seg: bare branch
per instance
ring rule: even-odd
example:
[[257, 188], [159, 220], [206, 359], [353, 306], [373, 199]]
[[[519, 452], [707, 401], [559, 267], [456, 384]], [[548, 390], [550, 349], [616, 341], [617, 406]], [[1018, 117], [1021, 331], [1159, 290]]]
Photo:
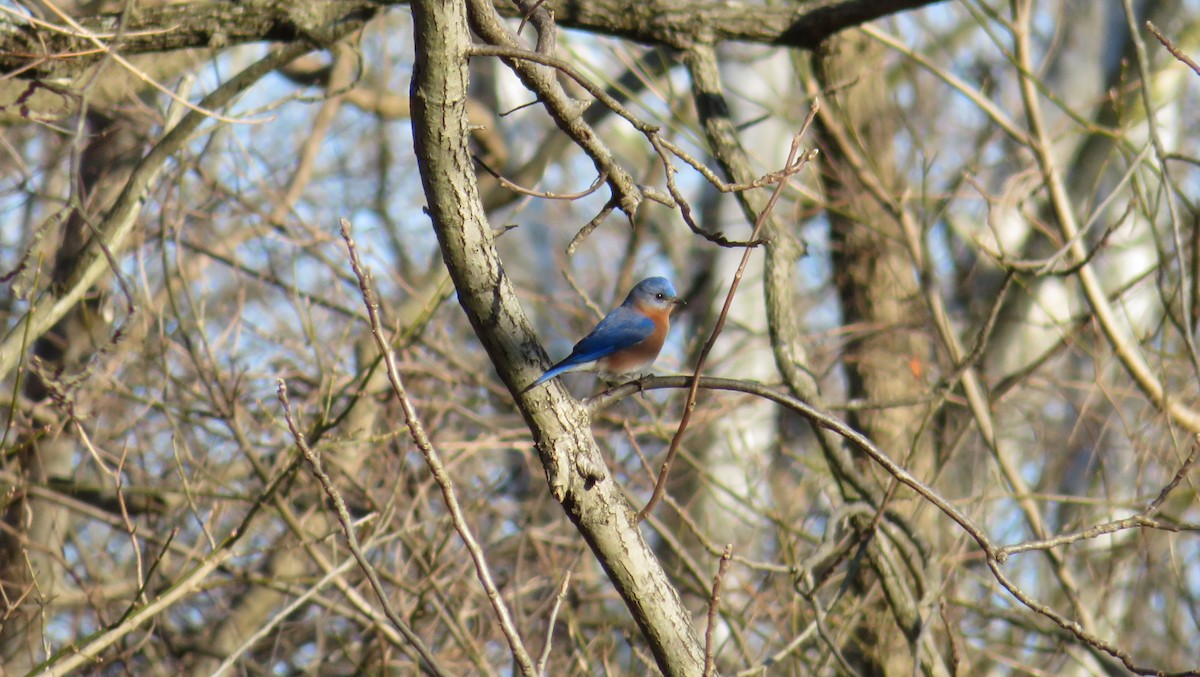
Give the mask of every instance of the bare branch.
[[[405, 424], [414, 443], [420, 451], [440, 488], [453, 525], [471, 556], [478, 579], [485, 590], [517, 664], [527, 677], [536, 677], [537, 671], [512, 620], [511, 615], [493, 579], [486, 557], [467, 524], [449, 475], [438, 453], [427, 436], [424, 425], [408, 395], [391, 349], [380, 322], [378, 308], [368, 275], [363, 268], [352, 236], [350, 222], [343, 218], [340, 222], [340, 228], [369, 318], [372, 337], [383, 359], [389, 383], [404, 413]], [[342, 519], [343, 504], [337, 513]], [[348, 523], [343, 522], [343, 528], [348, 530]], [[331, 491], [333, 487], [326, 485], [326, 491]], [[340, 505], [340, 499], [335, 499], [335, 505]]]

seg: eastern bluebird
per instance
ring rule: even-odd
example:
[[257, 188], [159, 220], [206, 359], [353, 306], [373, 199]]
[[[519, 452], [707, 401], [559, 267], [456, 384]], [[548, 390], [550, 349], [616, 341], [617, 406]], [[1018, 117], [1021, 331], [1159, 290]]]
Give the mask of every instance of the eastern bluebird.
[[589, 334], [577, 343], [568, 357], [554, 365], [525, 390], [530, 389], [562, 373], [581, 370], [592, 370], [614, 375], [637, 372], [650, 366], [658, 356], [668, 332], [670, 315], [677, 305], [685, 303], [677, 294], [670, 281], [663, 277], [651, 277], [643, 280], [636, 285], [621, 305], [604, 317]]

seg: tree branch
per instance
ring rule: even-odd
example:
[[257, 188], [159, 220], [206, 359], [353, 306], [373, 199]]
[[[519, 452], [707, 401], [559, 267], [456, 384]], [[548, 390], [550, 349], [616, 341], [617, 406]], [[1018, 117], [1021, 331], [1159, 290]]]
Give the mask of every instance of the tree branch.
[[[839, 30], [899, 12], [931, 4], [938, 0], [811, 0], [798, 6], [787, 4], [749, 7], [735, 2], [641, 2], [637, 0], [591, 0], [584, 2], [553, 0], [545, 3], [559, 26], [630, 39], [638, 42], [684, 49], [694, 44], [733, 41], [810, 48]], [[286, 3], [255, 0], [247, 2], [194, 2], [141, 8], [128, 17], [118, 50], [126, 56], [189, 49], [215, 49], [255, 42], [288, 42], [321, 38], [322, 28], [347, 22], [364, 23], [383, 9], [410, 4], [403, 0], [309, 0], [303, 3]], [[0, 72], [22, 72], [26, 80], [46, 76], [63, 77], [83, 70], [102, 56], [88, 36], [72, 29], [38, 24], [9, 10], [0, 16]], [[119, 14], [100, 14], [80, 19], [80, 26], [102, 39], [112, 38]], [[522, 12], [509, 0], [491, 0], [497, 11], [506, 18], [519, 18]]]
[[[470, 46], [465, 5], [434, 0], [417, 0], [413, 5], [416, 62], [412, 82], [414, 144], [430, 214], [445, 261], [458, 292], [459, 300], [498, 373], [515, 395], [532, 377], [537, 365], [529, 358], [541, 352], [535, 335], [516, 298], [515, 291], [502, 266], [478, 194], [469, 148], [466, 142], [467, 59]], [[668, 675], [695, 675], [703, 672], [703, 648], [693, 631], [691, 617], [638, 529], [630, 506], [606, 468], [592, 433], [587, 410], [567, 395], [560, 384], [517, 397], [521, 411], [534, 436], [552, 492], [593, 551], [640, 628], [661, 670]]]

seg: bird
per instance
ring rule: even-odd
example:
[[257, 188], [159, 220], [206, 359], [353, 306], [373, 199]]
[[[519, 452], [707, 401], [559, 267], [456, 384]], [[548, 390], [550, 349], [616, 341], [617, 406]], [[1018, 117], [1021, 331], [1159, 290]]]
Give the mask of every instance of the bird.
[[619, 375], [639, 372], [652, 364], [660, 352], [669, 329], [669, 318], [675, 308], [686, 303], [677, 293], [671, 282], [664, 277], [649, 277], [638, 283], [629, 293], [623, 303], [604, 317], [589, 334], [579, 341], [568, 356], [551, 367], [525, 390], [531, 389], [563, 373], [584, 370], [595, 370], [607, 375]]

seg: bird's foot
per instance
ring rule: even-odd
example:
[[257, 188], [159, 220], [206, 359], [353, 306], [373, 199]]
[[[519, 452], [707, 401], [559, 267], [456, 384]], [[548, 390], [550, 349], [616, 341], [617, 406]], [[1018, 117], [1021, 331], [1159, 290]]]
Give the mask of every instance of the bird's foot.
[[652, 378], [655, 374], [648, 372], [644, 373], [640, 373], [636, 374], [634, 379], [632, 382], [637, 385], [638, 393], [645, 397], [646, 390], [645, 385], [646, 380]]

